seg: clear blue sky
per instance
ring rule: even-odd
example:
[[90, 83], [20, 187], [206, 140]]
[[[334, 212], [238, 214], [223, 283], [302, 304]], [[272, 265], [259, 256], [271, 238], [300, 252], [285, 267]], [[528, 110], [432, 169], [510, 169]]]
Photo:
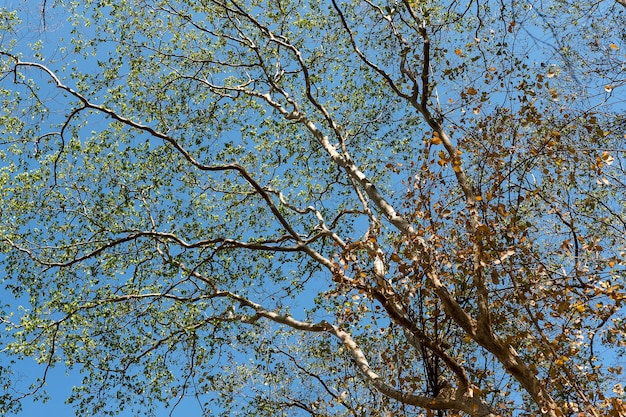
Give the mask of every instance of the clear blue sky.
[[[69, 25], [58, 19], [58, 12], [51, 9], [45, 9], [50, 13], [46, 18], [46, 27], [44, 31], [42, 10], [43, 0], [3, 0], [4, 7], [10, 9], [14, 8], [21, 10], [21, 16], [24, 20], [23, 29], [18, 35], [18, 41], [22, 46], [39, 39], [44, 41], [43, 56], [56, 56], [61, 37], [69, 37]], [[18, 415], [25, 417], [39, 417], [43, 416], [62, 417], [75, 415], [72, 407], [64, 403], [66, 399], [70, 394], [73, 385], [80, 385], [82, 377], [76, 370], [66, 375], [66, 370], [60, 366], [50, 370], [47, 376], [47, 383], [45, 388], [51, 399], [45, 404], [35, 403], [30, 399], [26, 399], [23, 403], [24, 411]], [[23, 376], [24, 381], [31, 381], [36, 377], [42, 375], [44, 368], [30, 360], [23, 360], [15, 368], [19, 376]], [[191, 398], [187, 401], [183, 401], [171, 415], [175, 417], [200, 415], [200, 409], [195, 399]], [[0, 287], [0, 304], [9, 303], [14, 307], [26, 301], [22, 300], [15, 300]], [[169, 415], [169, 408], [163, 408], [156, 413], [157, 416]], [[119, 416], [127, 417], [136, 416], [136, 413], [124, 412]], [[49, 8], [53, 0], [47, 0]], [[15, 48], [19, 50], [27, 51], [27, 48]], [[0, 356], [0, 364], [4, 358]], [[88, 66], [84, 71], [89, 71]], [[28, 59], [28, 55], [23, 58]]]

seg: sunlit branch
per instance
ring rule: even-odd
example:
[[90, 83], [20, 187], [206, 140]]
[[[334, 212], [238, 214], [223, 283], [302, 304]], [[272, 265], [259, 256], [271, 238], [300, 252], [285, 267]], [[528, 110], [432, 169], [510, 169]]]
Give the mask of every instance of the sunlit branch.
[[[474, 280], [477, 291], [477, 303], [479, 312], [478, 321], [470, 317], [451, 296], [431, 264], [427, 262], [425, 269], [426, 275], [435, 288], [435, 292], [439, 297], [447, 314], [454, 320], [477, 342], [495, 355], [510, 373], [521, 383], [540, 406], [544, 409], [546, 414], [553, 416], [557, 407], [528, 366], [523, 362], [513, 348], [493, 334], [489, 305], [489, 292], [484, 280], [484, 267], [480, 217], [477, 210], [477, 197], [461, 164], [460, 154], [440, 122], [426, 106], [428, 101], [418, 100], [416, 96], [408, 96], [399, 91], [386, 73], [370, 62], [364, 54], [359, 51], [346, 20], [336, 2], [333, 0], [333, 4], [341, 18], [344, 28], [349, 34], [355, 51], [364, 63], [376, 70], [398, 96], [404, 98], [418, 111], [440, 139], [453, 163], [454, 173], [465, 198], [470, 220], [468, 230], [472, 238], [474, 269]], [[368, 195], [387, 217], [401, 232], [414, 239], [417, 251], [417, 257], [424, 257], [430, 250], [426, 243], [415, 237], [415, 232], [408, 222], [395, 214], [395, 212], [381, 196], [372, 196], [368, 191], [376, 188], [369, 188], [363, 175], [362, 184]], [[427, 76], [430, 66], [425, 66], [422, 75], [424, 84], [428, 84]], [[349, 165], [349, 161], [344, 161], [337, 158], [336, 162]], [[426, 35], [425, 27], [421, 35]], [[395, 217], [399, 217], [396, 221], [391, 220]], [[428, 45], [424, 48], [428, 52]], [[324, 136], [319, 134], [320, 140]], [[328, 152], [332, 155], [332, 149]]]
[[399, 390], [386, 383], [382, 379], [370, 366], [364, 353], [348, 332], [337, 326], [324, 321], [316, 323], [299, 321], [288, 315], [283, 315], [273, 311], [266, 310], [262, 306], [234, 293], [224, 293], [230, 298], [237, 301], [243, 306], [249, 307], [255, 310], [255, 316], [250, 318], [246, 322], [254, 322], [254, 317], [265, 318], [277, 323], [285, 325], [297, 330], [319, 333], [323, 332], [331, 334], [340, 340], [350, 353], [355, 363], [364, 377], [383, 394], [407, 404], [418, 406], [433, 410], [442, 409], [457, 409], [467, 411], [470, 415], [496, 417], [487, 405], [481, 402], [478, 398], [467, 396], [465, 392], [458, 390], [450, 397], [432, 397], [410, 394]]
[[[334, 134], [338, 138], [342, 148], [342, 157], [345, 161], [352, 162], [345, 144], [345, 138], [339, 126], [331, 116], [327, 109], [312, 95], [312, 84], [309, 69], [305, 62], [299, 49], [292, 44], [284, 37], [275, 35], [270, 29], [263, 25], [255, 18], [234, 2], [233, 1], [238, 13], [245, 17], [268, 37], [269, 40], [285, 48], [293, 54], [299, 65], [304, 79], [306, 96], [310, 103], [321, 113]], [[248, 95], [254, 96], [265, 99], [270, 105], [281, 112], [289, 120], [298, 120], [300, 115], [299, 107], [295, 100], [290, 97], [288, 93], [278, 86], [269, 74], [266, 74], [267, 80], [273, 88], [280, 92], [286, 99], [289, 104], [293, 107], [293, 111], [288, 113], [280, 104], [272, 99], [270, 94], [260, 94], [254, 91], [238, 89]], [[250, 47], [254, 50], [262, 65], [262, 59], [256, 45], [250, 40]], [[357, 193], [360, 194], [358, 187], [354, 187]], [[370, 217], [374, 215], [370, 211]]]
[[276, 218], [292, 237], [299, 241], [301, 240], [300, 235], [294, 230], [275, 205], [269, 195], [260, 184], [257, 183], [252, 177], [243, 167], [236, 163], [216, 166], [206, 165], [199, 162], [176, 140], [168, 135], [158, 131], [151, 127], [134, 121], [120, 115], [116, 112], [103, 106], [92, 103], [79, 93], [71, 88], [63, 84], [53, 72], [45, 66], [39, 63], [25, 62], [20, 61], [15, 58], [16, 62], [15, 66], [22, 66], [38, 68], [48, 74], [59, 88], [66, 91], [81, 101], [83, 105], [82, 109], [88, 108], [99, 111], [128, 126], [146, 132], [155, 137], [165, 141], [175, 148], [187, 161], [200, 170], [205, 171], [225, 171], [230, 170], [237, 171], [255, 190], [265, 201]]
[[421, 94], [421, 102], [420, 102], [422, 109], [427, 107], [431, 92], [431, 88], [429, 84], [430, 62], [430, 39], [426, 30], [425, 23], [416, 16], [412, 6], [411, 5], [408, 0], [402, 0], [405, 6], [415, 21], [418, 22], [418, 26], [417, 30], [423, 42], [422, 57], [422, 64], [421, 79], [422, 83]]
[[[321, 212], [311, 205], [303, 209], [296, 207], [288, 202], [282, 192], [271, 188], [267, 188], [267, 192], [276, 194], [283, 205], [300, 214], [314, 213], [315, 216], [318, 221], [318, 224], [315, 229], [321, 231], [320, 235], [325, 236], [329, 236], [341, 247], [345, 247], [346, 244], [341, 237], [328, 228]], [[317, 239], [317, 235], [306, 239], [306, 242], [310, 242]]]

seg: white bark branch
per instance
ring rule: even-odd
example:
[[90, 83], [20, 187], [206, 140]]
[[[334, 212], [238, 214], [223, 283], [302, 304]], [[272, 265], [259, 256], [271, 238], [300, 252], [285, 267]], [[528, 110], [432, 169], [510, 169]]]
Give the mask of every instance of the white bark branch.
[[364, 353], [348, 332], [335, 325], [330, 324], [326, 321], [315, 323], [300, 321], [290, 316], [267, 310], [260, 305], [234, 293], [224, 292], [222, 294], [234, 300], [238, 301], [241, 305], [246, 306], [255, 310], [255, 317], [268, 319], [274, 322], [285, 325], [298, 330], [310, 332], [325, 332], [331, 334], [340, 340], [350, 353], [356, 365], [363, 376], [376, 388], [385, 395], [407, 404], [413, 405], [427, 409], [434, 410], [446, 409], [451, 410], [462, 410], [472, 416], [489, 417], [494, 417], [498, 415], [492, 411], [489, 406], [481, 402], [479, 398], [475, 398], [462, 390], [456, 390], [454, 395], [436, 397], [436, 398], [404, 392], [399, 390], [384, 382], [380, 375], [371, 368]]

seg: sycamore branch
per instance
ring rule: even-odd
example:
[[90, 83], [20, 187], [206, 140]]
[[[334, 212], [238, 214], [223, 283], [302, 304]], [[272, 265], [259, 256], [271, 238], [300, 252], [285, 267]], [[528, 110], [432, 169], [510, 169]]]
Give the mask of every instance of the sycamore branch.
[[[46, 327], [53, 331], [52, 339], [61, 325], [82, 311], [95, 309], [105, 305], [135, 301], [164, 299], [185, 304], [218, 299], [228, 299], [253, 310], [253, 314], [234, 314], [234, 308], [229, 307], [224, 311], [185, 325], [181, 325], [162, 337], [154, 340], [141, 348], [137, 353], [123, 362], [119, 368], [103, 369], [108, 372], [124, 372], [132, 365], [156, 350], [174, 341], [185, 339], [185, 335], [192, 334], [207, 326], [214, 325], [219, 322], [239, 322], [252, 325], [262, 318], [300, 331], [316, 333], [326, 333], [336, 337], [349, 352], [361, 374], [380, 392], [401, 402], [433, 410], [453, 409], [462, 410], [470, 415], [485, 417], [497, 417], [479, 397], [474, 397], [471, 390], [456, 389], [446, 391], [444, 395], [434, 397], [405, 392], [390, 385], [370, 366], [365, 353], [347, 331], [324, 320], [316, 323], [298, 320], [287, 314], [269, 310], [241, 295], [228, 291], [215, 291], [210, 293], [197, 296], [183, 296], [165, 292], [133, 293], [121, 295], [114, 295], [100, 299], [85, 302], [76, 309], [67, 313], [60, 319]], [[419, 338], [422, 343], [427, 339]], [[436, 349], [433, 345], [428, 347]]]
[[408, 318], [402, 306], [396, 299], [396, 294], [386, 294], [375, 288], [371, 293], [376, 300], [378, 300], [393, 321], [403, 327], [406, 331], [410, 332], [411, 337], [425, 347], [442, 360], [451, 371], [455, 374], [458, 384], [458, 389], [462, 392], [468, 392], [470, 385], [469, 379], [463, 367], [456, 360], [446, 353], [442, 347], [436, 343], [420, 329], [416, 325], [413, 321]]
[[[193, 242], [188, 242], [173, 233], [150, 231], [141, 231], [129, 233], [119, 238], [103, 242], [95, 249], [63, 262], [53, 262], [44, 260], [31, 249], [19, 245], [10, 239], [4, 238], [5, 242], [15, 249], [26, 254], [30, 259], [39, 264], [50, 268], [57, 267], [63, 268], [68, 267], [89, 259], [94, 258], [106, 251], [132, 241], [138, 240], [142, 238], [155, 238], [165, 241], [174, 242], [181, 247], [189, 249], [212, 247], [217, 246], [218, 250], [238, 249], [237, 248], [259, 251], [286, 252], [293, 252], [304, 251], [301, 245], [288, 246], [280, 245], [282, 241], [290, 240], [289, 236], [283, 237], [278, 239], [255, 242], [246, 242], [233, 239], [225, 238], [206, 239]], [[85, 242], [81, 245], [92, 245], [97, 244], [100, 242]], [[59, 247], [57, 248], [45, 248], [48, 249], [67, 249], [67, 247]]]
[[326, 321], [321, 321], [316, 323], [300, 321], [288, 315], [284, 315], [274, 311], [270, 311], [255, 303], [235, 293], [225, 292], [223, 294], [234, 300], [238, 301], [241, 305], [255, 310], [255, 315], [244, 321], [251, 323], [260, 318], [264, 318], [300, 331], [319, 333], [325, 332], [334, 336], [341, 341], [343, 345], [350, 353], [361, 374], [379, 391], [389, 397], [405, 403], [433, 410], [454, 409], [462, 410], [471, 415], [489, 417], [496, 416], [486, 404], [482, 403], [479, 398], [472, 397], [462, 390], [456, 390], [454, 394], [449, 396], [439, 396], [435, 398], [404, 392], [393, 387], [382, 379], [371, 367], [364, 353], [349, 333], [341, 328]]
[[[447, 314], [474, 340], [493, 354], [520, 383], [541, 408], [544, 415], [557, 416], [558, 407], [531, 370], [510, 345], [493, 334], [489, 306], [489, 293], [484, 280], [481, 228], [481, 224], [477, 209], [477, 199], [469, 180], [461, 165], [460, 154], [440, 122], [426, 106], [428, 101], [426, 96], [419, 100], [416, 94], [409, 96], [399, 91], [386, 73], [372, 62], [359, 50], [354, 36], [337, 4], [333, 1], [334, 6], [353, 45], [353, 49], [365, 64], [376, 70], [398, 96], [407, 100], [424, 118], [427, 123], [441, 140], [452, 162], [457, 182], [465, 197], [466, 206], [470, 215], [468, 230], [472, 238], [474, 265], [474, 280], [477, 290], [478, 320], [472, 318], [451, 295], [435, 270], [431, 259], [437, 256], [421, 237], [417, 236], [414, 229], [407, 220], [397, 214], [393, 208], [381, 195], [374, 186], [352, 161], [342, 159], [323, 134], [303, 115], [297, 114], [295, 119], [305, 124], [323, 146], [335, 163], [346, 168], [347, 172], [359, 182], [368, 196], [389, 221], [414, 243], [416, 251], [415, 259], [425, 268], [425, 274], [442, 303]], [[422, 94], [427, 91], [429, 66], [426, 61], [421, 78], [424, 84]], [[425, 43], [424, 52], [429, 53], [429, 41], [427, 32], [423, 26], [419, 32]], [[413, 8], [407, 0], [402, 2], [412, 16], [416, 18]], [[413, 77], [415, 90], [416, 81]], [[429, 56], [422, 59], [428, 60]]]
[[[462, 309], [451, 295], [432, 266], [430, 249], [425, 241], [419, 236], [408, 220], [398, 214], [390, 203], [386, 200], [373, 183], [346, 153], [340, 153], [318, 126], [303, 113], [292, 98], [286, 100], [292, 105], [292, 109], [287, 109], [280, 103], [273, 100], [269, 93], [264, 94], [248, 89], [244, 85], [231, 89], [263, 100], [280, 113], [284, 118], [301, 124], [309, 131], [326, 152], [332, 161], [346, 171], [351, 179], [360, 187], [388, 221], [413, 242], [418, 262], [425, 267], [427, 276], [442, 302], [447, 313], [474, 339], [493, 353], [526, 388], [539, 404], [551, 403], [527, 366], [520, 361], [518, 355], [504, 343], [491, 334], [487, 304], [486, 291], [479, 287], [479, 309], [481, 313], [479, 324]], [[239, 298], [241, 303], [255, 309], [257, 316], [300, 330], [314, 332], [328, 332], [338, 338], [348, 348], [361, 372], [381, 393], [405, 403], [432, 409], [460, 409], [475, 415], [491, 415], [478, 400], [469, 400], [460, 389], [453, 398], [430, 398], [401, 392], [387, 384], [371, 369], [363, 353], [348, 333], [337, 327], [324, 322], [315, 324], [298, 321], [290, 317], [266, 310], [250, 301]], [[51, 70], [39, 63], [23, 62], [14, 57], [16, 61], [15, 68], [21, 66], [37, 68], [48, 74], [58, 87], [79, 100], [83, 105], [72, 114], [85, 109], [94, 109], [130, 127], [147, 133], [168, 143], [175, 149], [192, 165], [201, 171], [218, 171], [233, 170], [246, 180], [265, 201], [275, 217], [296, 243], [292, 250], [301, 250], [329, 269], [335, 269], [331, 261], [309, 247], [280, 212], [268, 192], [249, 175], [245, 169], [237, 164], [214, 166], [205, 165], [196, 160], [177, 140], [151, 127], [131, 120], [106, 107], [92, 103], [83, 95], [62, 83]], [[304, 75], [308, 100], [321, 112], [331, 129], [338, 137], [342, 137], [339, 127], [327, 111], [311, 94], [311, 83], [306, 66], [299, 51], [285, 40], [275, 36], [248, 14], [238, 10], [254, 23], [274, 42], [291, 50], [300, 64]], [[417, 100], [416, 95], [406, 96], [397, 89], [396, 94], [409, 100], [424, 116], [433, 129], [439, 133], [446, 148], [452, 157], [457, 157], [456, 150], [440, 125]], [[95, 256], [113, 246], [140, 237], [141, 232], [106, 244], [96, 250], [70, 261], [74, 263]], [[457, 179], [465, 194], [470, 211], [475, 210], [475, 197], [462, 170], [457, 173]], [[68, 263], [49, 263], [49, 266], [66, 266]], [[362, 59], [369, 63], [364, 54], [359, 54]], [[386, 74], [378, 69], [379, 74], [384, 78]], [[240, 247], [247, 246], [239, 242]], [[476, 414], [478, 409], [482, 414]]]
[[[218, 86], [205, 80], [204, 83], [213, 91], [228, 91], [242, 93], [248, 96], [255, 97], [263, 100], [277, 111], [286, 119], [302, 124], [314, 137], [334, 162], [348, 173], [350, 179], [360, 186], [356, 187], [358, 196], [363, 191], [369, 200], [373, 202], [382, 214], [404, 234], [409, 236], [414, 243], [420, 258], [419, 262], [426, 266], [432, 281], [436, 283], [437, 291], [447, 307], [446, 310], [452, 313], [456, 319], [465, 323], [475, 332], [475, 321], [462, 310], [443, 284], [439, 280], [434, 270], [430, 268], [429, 251], [426, 243], [416, 232], [412, 225], [405, 219], [397, 214], [391, 205], [377, 189], [371, 180], [362, 172], [354, 161], [344, 152], [340, 152], [329, 140], [315, 123], [308, 118], [293, 99], [289, 98], [287, 102], [291, 105], [291, 109], [285, 108], [283, 104], [273, 99], [269, 93], [262, 93], [248, 88], [249, 83], [237, 86]], [[310, 93], [310, 84], [308, 80], [308, 70], [298, 50], [284, 39], [276, 37], [266, 28], [261, 25], [248, 15], [241, 12], [254, 23], [272, 40], [292, 50], [300, 63], [303, 71], [308, 92], [307, 97], [322, 114], [335, 134], [340, 135], [339, 129], [324, 107], [314, 99]], [[335, 272], [335, 266], [329, 260], [303, 244], [302, 249], [321, 264]], [[468, 380], [463, 371], [452, 367], [460, 382], [459, 387], [466, 393], [468, 389]], [[435, 346], [430, 346], [441, 356], [446, 358], [446, 354]], [[454, 363], [447, 357], [449, 363]]]
[[257, 194], [261, 196], [275, 217], [284, 229], [297, 241], [302, 241], [301, 237], [291, 226], [289, 222], [280, 212], [278, 208], [274, 203], [269, 193], [247, 172], [245, 168], [236, 163], [221, 165], [209, 165], [203, 164], [194, 158], [188, 150], [184, 148], [178, 140], [150, 126], [142, 124], [131, 119], [125, 117], [113, 110], [101, 105], [90, 102], [87, 98], [67, 85], [63, 84], [53, 71], [44, 65], [38, 63], [21, 61], [17, 58], [1, 51], [1, 54], [8, 56], [14, 60], [16, 69], [21, 66], [36, 68], [44, 72], [51, 78], [58, 88], [67, 92], [82, 103], [82, 107], [76, 109], [72, 112], [72, 116], [80, 111], [87, 109], [92, 109], [107, 115], [113, 119], [137, 130], [145, 132], [156, 138], [160, 139], [172, 146], [179, 153], [193, 166], [202, 171], [236, 171], [244, 180], [250, 184]]
[[[416, 85], [414, 85], [413, 93], [409, 95], [403, 92], [396, 84], [388, 73], [369, 59], [366, 56], [358, 47], [354, 34], [347, 22], [345, 15], [335, 0], [332, 1], [333, 6], [340, 18], [344, 29], [349, 36], [352, 47], [355, 52], [363, 62], [381, 76], [394, 92], [394, 93], [403, 98], [408, 99], [417, 95], [418, 91]], [[382, 13], [382, 10], [376, 6], [386, 20], [391, 24], [395, 34], [400, 40], [403, 45], [403, 51], [407, 50], [408, 44], [396, 31], [390, 18]]]

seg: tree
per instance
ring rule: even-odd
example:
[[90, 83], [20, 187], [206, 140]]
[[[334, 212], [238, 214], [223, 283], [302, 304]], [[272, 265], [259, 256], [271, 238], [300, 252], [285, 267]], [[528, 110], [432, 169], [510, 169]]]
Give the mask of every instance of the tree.
[[44, 368], [27, 392], [6, 376], [1, 409], [16, 412], [24, 395], [41, 395], [48, 367], [79, 369], [85, 377], [70, 399], [83, 416], [128, 410], [150, 413], [159, 402], [174, 408], [185, 397], [194, 397], [207, 415], [322, 415], [626, 416], [621, 380], [626, 328], [623, 316], [626, 237], [624, 146], [625, 35], [623, 2], [531, 2], [343, 1], [135, 0], [66, 2], [42, 2], [38, 33], [32, 29], [33, 11], [2, 9], [2, 168], [0, 178], [3, 212], [0, 230], [6, 290], [28, 301], [25, 311], [5, 306], [2, 354], [15, 358], [35, 357]]

